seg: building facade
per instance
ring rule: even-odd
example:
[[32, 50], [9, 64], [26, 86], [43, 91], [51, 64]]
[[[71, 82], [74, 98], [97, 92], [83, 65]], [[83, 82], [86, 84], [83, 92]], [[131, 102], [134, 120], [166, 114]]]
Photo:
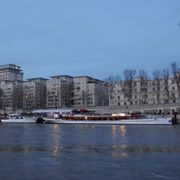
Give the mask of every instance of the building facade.
[[104, 82], [93, 78], [88, 76], [81, 76], [79, 77], [74, 77], [73, 80], [73, 102], [74, 106], [107, 106], [108, 104], [108, 86]]
[[[177, 88], [177, 86], [174, 79], [173, 78], [169, 78], [168, 80], [161, 79], [157, 80], [147, 80], [143, 82], [138, 79], [134, 80], [131, 85], [124, 84], [126, 83], [124, 82], [119, 82], [109, 85], [109, 105], [112, 106], [134, 105], [143, 104], [160, 104], [175, 103], [179, 103], [179, 96]], [[129, 94], [128, 96], [128, 92], [130, 92]]]
[[5, 111], [14, 111], [18, 109], [22, 109], [23, 108], [22, 103], [23, 105], [23, 93], [22, 89], [23, 85], [23, 81], [0, 81], [0, 109], [4, 110]]
[[46, 95], [47, 93], [46, 100], [46, 107], [49, 108], [54, 108], [69, 107], [73, 105], [72, 103], [72, 99], [73, 81], [73, 77], [66, 75], [62, 75], [58, 76], [51, 76], [51, 79], [47, 81], [47, 88]]
[[137, 78], [131, 82], [118, 82], [106, 83], [97, 79], [87, 76], [82, 76], [74, 77], [66, 75], [52, 76], [51, 75], [51, 79], [39, 78], [31, 78], [24, 82], [23, 79], [23, 74], [20, 66], [12, 64], [9, 64], [0, 66], [0, 109], [6, 111], [13, 111], [17, 109], [23, 109], [26, 111], [30, 111], [33, 109], [55, 108], [68, 107], [77, 107], [110, 106], [120, 106], [152, 104], [167, 104], [180, 103], [180, 89], [177, 84], [178, 80], [174, 78], [158, 79], [158, 78], [151, 80], [144, 80]]
[[27, 110], [25, 111], [31, 111], [29, 110], [35, 109], [46, 108], [46, 83], [47, 79], [41, 78], [31, 78], [33, 79], [28, 79], [28, 81], [23, 83], [23, 109]]
[[19, 68], [21, 67], [13, 64], [7, 64], [5, 65], [1, 65], [0, 68], [0, 81], [4, 80], [11, 81], [23, 81], [23, 74], [21, 69]]
[[18, 66], [14, 64], [6, 64], [0, 66], [0, 109], [4, 111], [14, 111], [18, 109], [22, 109], [23, 101], [23, 79], [23, 74], [21, 69], [20, 66]]
[[73, 107], [72, 106], [76, 107], [80, 107], [85, 106], [83, 107], [90, 106], [99, 106], [108, 105], [108, 86], [102, 81], [87, 76], [73, 77], [65, 75], [60, 75], [62, 76], [52, 76], [50, 80], [47, 81], [47, 108]]

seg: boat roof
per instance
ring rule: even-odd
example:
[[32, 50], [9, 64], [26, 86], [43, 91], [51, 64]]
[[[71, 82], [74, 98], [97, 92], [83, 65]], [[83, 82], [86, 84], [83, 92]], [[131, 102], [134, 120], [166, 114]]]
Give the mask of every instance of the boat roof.
[[20, 116], [22, 114], [9, 114], [9, 116]]
[[59, 114], [64, 113], [68, 113], [73, 111], [75, 109], [49, 109], [45, 110], [41, 109], [39, 110], [35, 110], [31, 112], [34, 113], [61, 113]]

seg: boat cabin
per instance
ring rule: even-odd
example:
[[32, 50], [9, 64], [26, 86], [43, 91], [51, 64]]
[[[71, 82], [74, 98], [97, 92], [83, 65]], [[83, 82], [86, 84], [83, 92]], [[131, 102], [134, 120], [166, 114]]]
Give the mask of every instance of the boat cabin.
[[9, 119], [23, 119], [23, 116], [20, 114], [9, 114]]

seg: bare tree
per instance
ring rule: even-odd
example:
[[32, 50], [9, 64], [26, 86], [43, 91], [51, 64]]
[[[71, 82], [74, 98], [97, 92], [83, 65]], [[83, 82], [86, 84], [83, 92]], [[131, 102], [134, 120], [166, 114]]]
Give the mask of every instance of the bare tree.
[[169, 77], [170, 75], [168, 67], [167, 69], [164, 69], [161, 74], [162, 74], [162, 77], [164, 81], [164, 85], [165, 95], [165, 103], [169, 103], [169, 82], [168, 84]]
[[123, 71], [124, 81], [122, 84], [122, 91], [124, 95], [125, 99], [126, 97], [127, 99], [130, 103], [131, 104], [132, 104], [132, 100], [133, 86], [133, 82], [135, 78], [136, 72], [136, 70], [132, 69], [126, 69]]
[[113, 76], [115, 75], [111, 75], [105, 79], [105, 81], [108, 85], [109, 92], [110, 102], [113, 98], [114, 90], [116, 84], [122, 82], [121, 77], [119, 75]]
[[146, 103], [147, 99], [148, 95], [147, 97], [147, 93], [148, 85], [147, 87], [148, 83], [147, 85], [148, 76], [146, 71], [144, 70], [140, 70], [139, 73], [140, 88], [140, 103], [142, 104]]
[[161, 74], [160, 70], [156, 70], [154, 71], [153, 72], [153, 78], [152, 82], [153, 86], [153, 90], [155, 94], [158, 105], [160, 102], [160, 91], [161, 87], [160, 89], [161, 85], [160, 87]]
[[178, 103], [180, 100], [180, 68], [176, 62], [173, 62], [171, 65], [171, 69], [173, 74], [173, 78], [175, 81], [177, 86], [178, 94]]

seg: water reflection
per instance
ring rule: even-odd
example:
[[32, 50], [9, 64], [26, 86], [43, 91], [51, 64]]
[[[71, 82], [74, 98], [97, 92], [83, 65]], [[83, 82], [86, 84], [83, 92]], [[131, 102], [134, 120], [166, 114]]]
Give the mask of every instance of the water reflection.
[[24, 149], [25, 152], [28, 152], [29, 150], [29, 146], [25, 146]]
[[60, 128], [61, 127], [57, 124], [54, 124], [53, 126], [54, 130], [56, 130]]
[[128, 157], [128, 153], [126, 152], [122, 152], [120, 153], [116, 152], [112, 152], [112, 156], [115, 157]]
[[55, 156], [58, 156], [59, 154], [59, 145], [55, 145], [53, 148], [53, 153], [51, 153]]
[[[123, 137], [127, 136], [126, 135], [127, 130], [125, 125], [119, 125], [121, 126], [113, 125], [112, 126], [112, 138], [116, 138], [118, 130], [119, 130], [120, 130], [121, 136]], [[118, 128], [119, 126], [119, 129]]]
[[[1, 179], [75, 179], [119, 179], [120, 176], [123, 179], [161, 179], [169, 177], [173, 177], [170, 179], [178, 179], [180, 171], [178, 166], [180, 153], [179, 139], [180, 137], [180, 126], [132, 126], [118, 125], [114, 126], [108, 125], [91, 126], [77, 125], [65, 125], [53, 124], [49, 125], [43, 124], [42, 125], [30, 124], [25, 125], [1, 124], [0, 127], [0, 153], [1, 157], [0, 170], [0, 175]], [[23, 127], [23, 134], [21, 131]]]
[[117, 125], [116, 127], [116, 125], [112, 125], [112, 138], [116, 138]]
[[120, 125], [120, 128], [121, 134], [124, 138], [126, 135], [127, 130], [125, 125]]
[[54, 124], [53, 127], [52, 138], [53, 136], [52, 141], [53, 141], [52, 144], [53, 142], [52, 155], [55, 156], [60, 156], [59, 150], [60, 148], [60, 139], [61, 141], [60, 132], [61, 134], [60, 130], [61, 130], [59, 125], [58, 124]]
[[157, 152], [168, 153], [172, 153], [177, 152], [175, 153], [180, 153], [180, 148], [179, 146], [169, 147], [151, 146], [146, 146], [138, 145], [134, 146], [120, 145], [105, 146], [85, 145], [79, 144], [81, 145], [64, 146], [54, 145], [53, 148], [49, 147], [39, 147], [21, 146], [16, 146], [0, 145], [0, 152], [4, 151], [11, 152], [15, 151], [18, 152], [22, 152], [41, 151], [45, 151], [55, 153], [55, 154], [61, 152], [59, 151], [83, 152], [88, 152], [86, 153], [93, 152], [106, 152], [111, 151], [115, 152], [119, 151], [128, 152]]

